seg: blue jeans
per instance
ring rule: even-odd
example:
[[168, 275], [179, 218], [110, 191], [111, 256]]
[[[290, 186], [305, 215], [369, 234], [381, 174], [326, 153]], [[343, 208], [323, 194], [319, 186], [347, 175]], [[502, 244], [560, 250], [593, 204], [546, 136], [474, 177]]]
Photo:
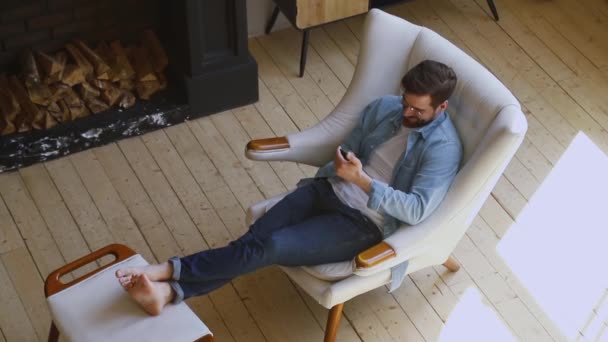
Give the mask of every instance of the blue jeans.
[[382, 241], [382, 235], [378, 227], [358, 210], [348, 207], [337, 198], [330, 183], [324, 177], [298, 188], [279, 202], [253, 224], [244, 235], [224, 247], [202, 251], [179, 259], [175, 257], [168, 260], [173, 264], [172, 288], [176, 291], [175, 304], [189, 297], [205, 294], [225, 284], [234, 278], [270, 265], [295, 266], [314, 265], [351, 260], [360, 252]]

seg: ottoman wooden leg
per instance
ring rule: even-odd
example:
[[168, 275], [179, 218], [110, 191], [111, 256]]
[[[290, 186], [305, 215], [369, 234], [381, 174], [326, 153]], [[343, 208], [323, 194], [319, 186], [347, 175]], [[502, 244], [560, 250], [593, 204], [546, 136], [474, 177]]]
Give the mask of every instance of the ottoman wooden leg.
[[48, 342], [57, 342], [59, 337], [59, 332], [57, 328], [54, 323], [55, 322], [51, 322], [51, 325], [49, 334], [48, 338]]

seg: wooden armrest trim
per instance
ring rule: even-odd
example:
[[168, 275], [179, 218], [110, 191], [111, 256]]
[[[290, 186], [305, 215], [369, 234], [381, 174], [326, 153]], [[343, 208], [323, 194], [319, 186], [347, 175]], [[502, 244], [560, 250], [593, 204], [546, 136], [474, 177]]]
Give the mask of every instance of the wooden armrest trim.
[[251, 150], [260, 152], [276, 150], [287, 149], [290, 147], [289, 143], [286, 137], [274, 137], [270, 138], [251, 140], [247, 145], [247, 150]]
[[358, 254], [355, 260], [357, 268], [368, 268], [377, 265], [386, 260], [396, 256], [396, 251], [389, 245], [384, 241]]
[[[45, 282], [45, 295], [48, 297], [84, 280], [97, 273], [136, 254], [133, 250], [126, 246], [119, 244], [111, 244], [59, 268], [51, 273], [47, 278]], [[116, 259], [112, 262], [89, 273], [67, 283], [63, 283], [59, 280], [62, 276], [96, 260], [110, 254], [115, 256]]]
[[209, 334], [208, 334], [194, 341], [195, 342], [213, 342], [215, 341], [213, 335]]

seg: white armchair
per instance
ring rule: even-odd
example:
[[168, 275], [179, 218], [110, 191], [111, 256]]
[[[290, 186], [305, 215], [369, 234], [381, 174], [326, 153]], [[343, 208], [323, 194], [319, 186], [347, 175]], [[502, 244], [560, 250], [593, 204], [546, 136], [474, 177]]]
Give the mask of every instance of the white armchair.
[[[426, 220], [414, 226], [404, 225], [381, 243], [359, 254], [354, 261], [313, 267], [283, 267], [284, 271], [303, 289], [325, 307], [331, 309], [324, 341], [333, 341], [341, 314], [343, 303], [351, 298], [391, 282], [391, 267], [408, 261], [407, 274], [426, 267], [443, 264], [454, 272], [459, 267], [449, 256], [475, 217], [522, 141], [527, 129], [527, 122], [518, 102], [508, 89], [486, 69], [454, 45], [434, 32], [373, 8], [367, 15], [358, 63], [351, 83], [345, 95], [333, 112], [315, 126], [286, 137], [254, 140], [247, 145], [246, 154], [249, 159], [269, 161], [284, 160], [320, 166], [331, 160], [335, 149], [353, 128], [363, 108], [374, 99], [383, 95], [399, 93], [401, 77], [411, 68], [424, 59], [436, 60], [453, 67], [458, 77], [457, 87], [449, 100], [448, 112], [458, 131], [464, 147], [464, 157], [460, 171], [440, 207]], [[248, 224], [252, 223], [284, 196], [284, 194], [253, 205], [248, 211]]]

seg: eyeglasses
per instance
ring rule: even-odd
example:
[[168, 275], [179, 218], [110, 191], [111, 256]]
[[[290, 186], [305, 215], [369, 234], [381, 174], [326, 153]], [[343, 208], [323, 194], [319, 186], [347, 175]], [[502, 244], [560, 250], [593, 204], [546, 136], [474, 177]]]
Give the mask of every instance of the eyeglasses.
[[405, 98], [405, 94], [404, 94], [400, 97], [402, 97], [402, 103], [404, 110], [404, 112], [412, 111], [417, 117], [421, 117], [424, 113], [424, 111], [422, 111], [411, 106], [406, 102]]

